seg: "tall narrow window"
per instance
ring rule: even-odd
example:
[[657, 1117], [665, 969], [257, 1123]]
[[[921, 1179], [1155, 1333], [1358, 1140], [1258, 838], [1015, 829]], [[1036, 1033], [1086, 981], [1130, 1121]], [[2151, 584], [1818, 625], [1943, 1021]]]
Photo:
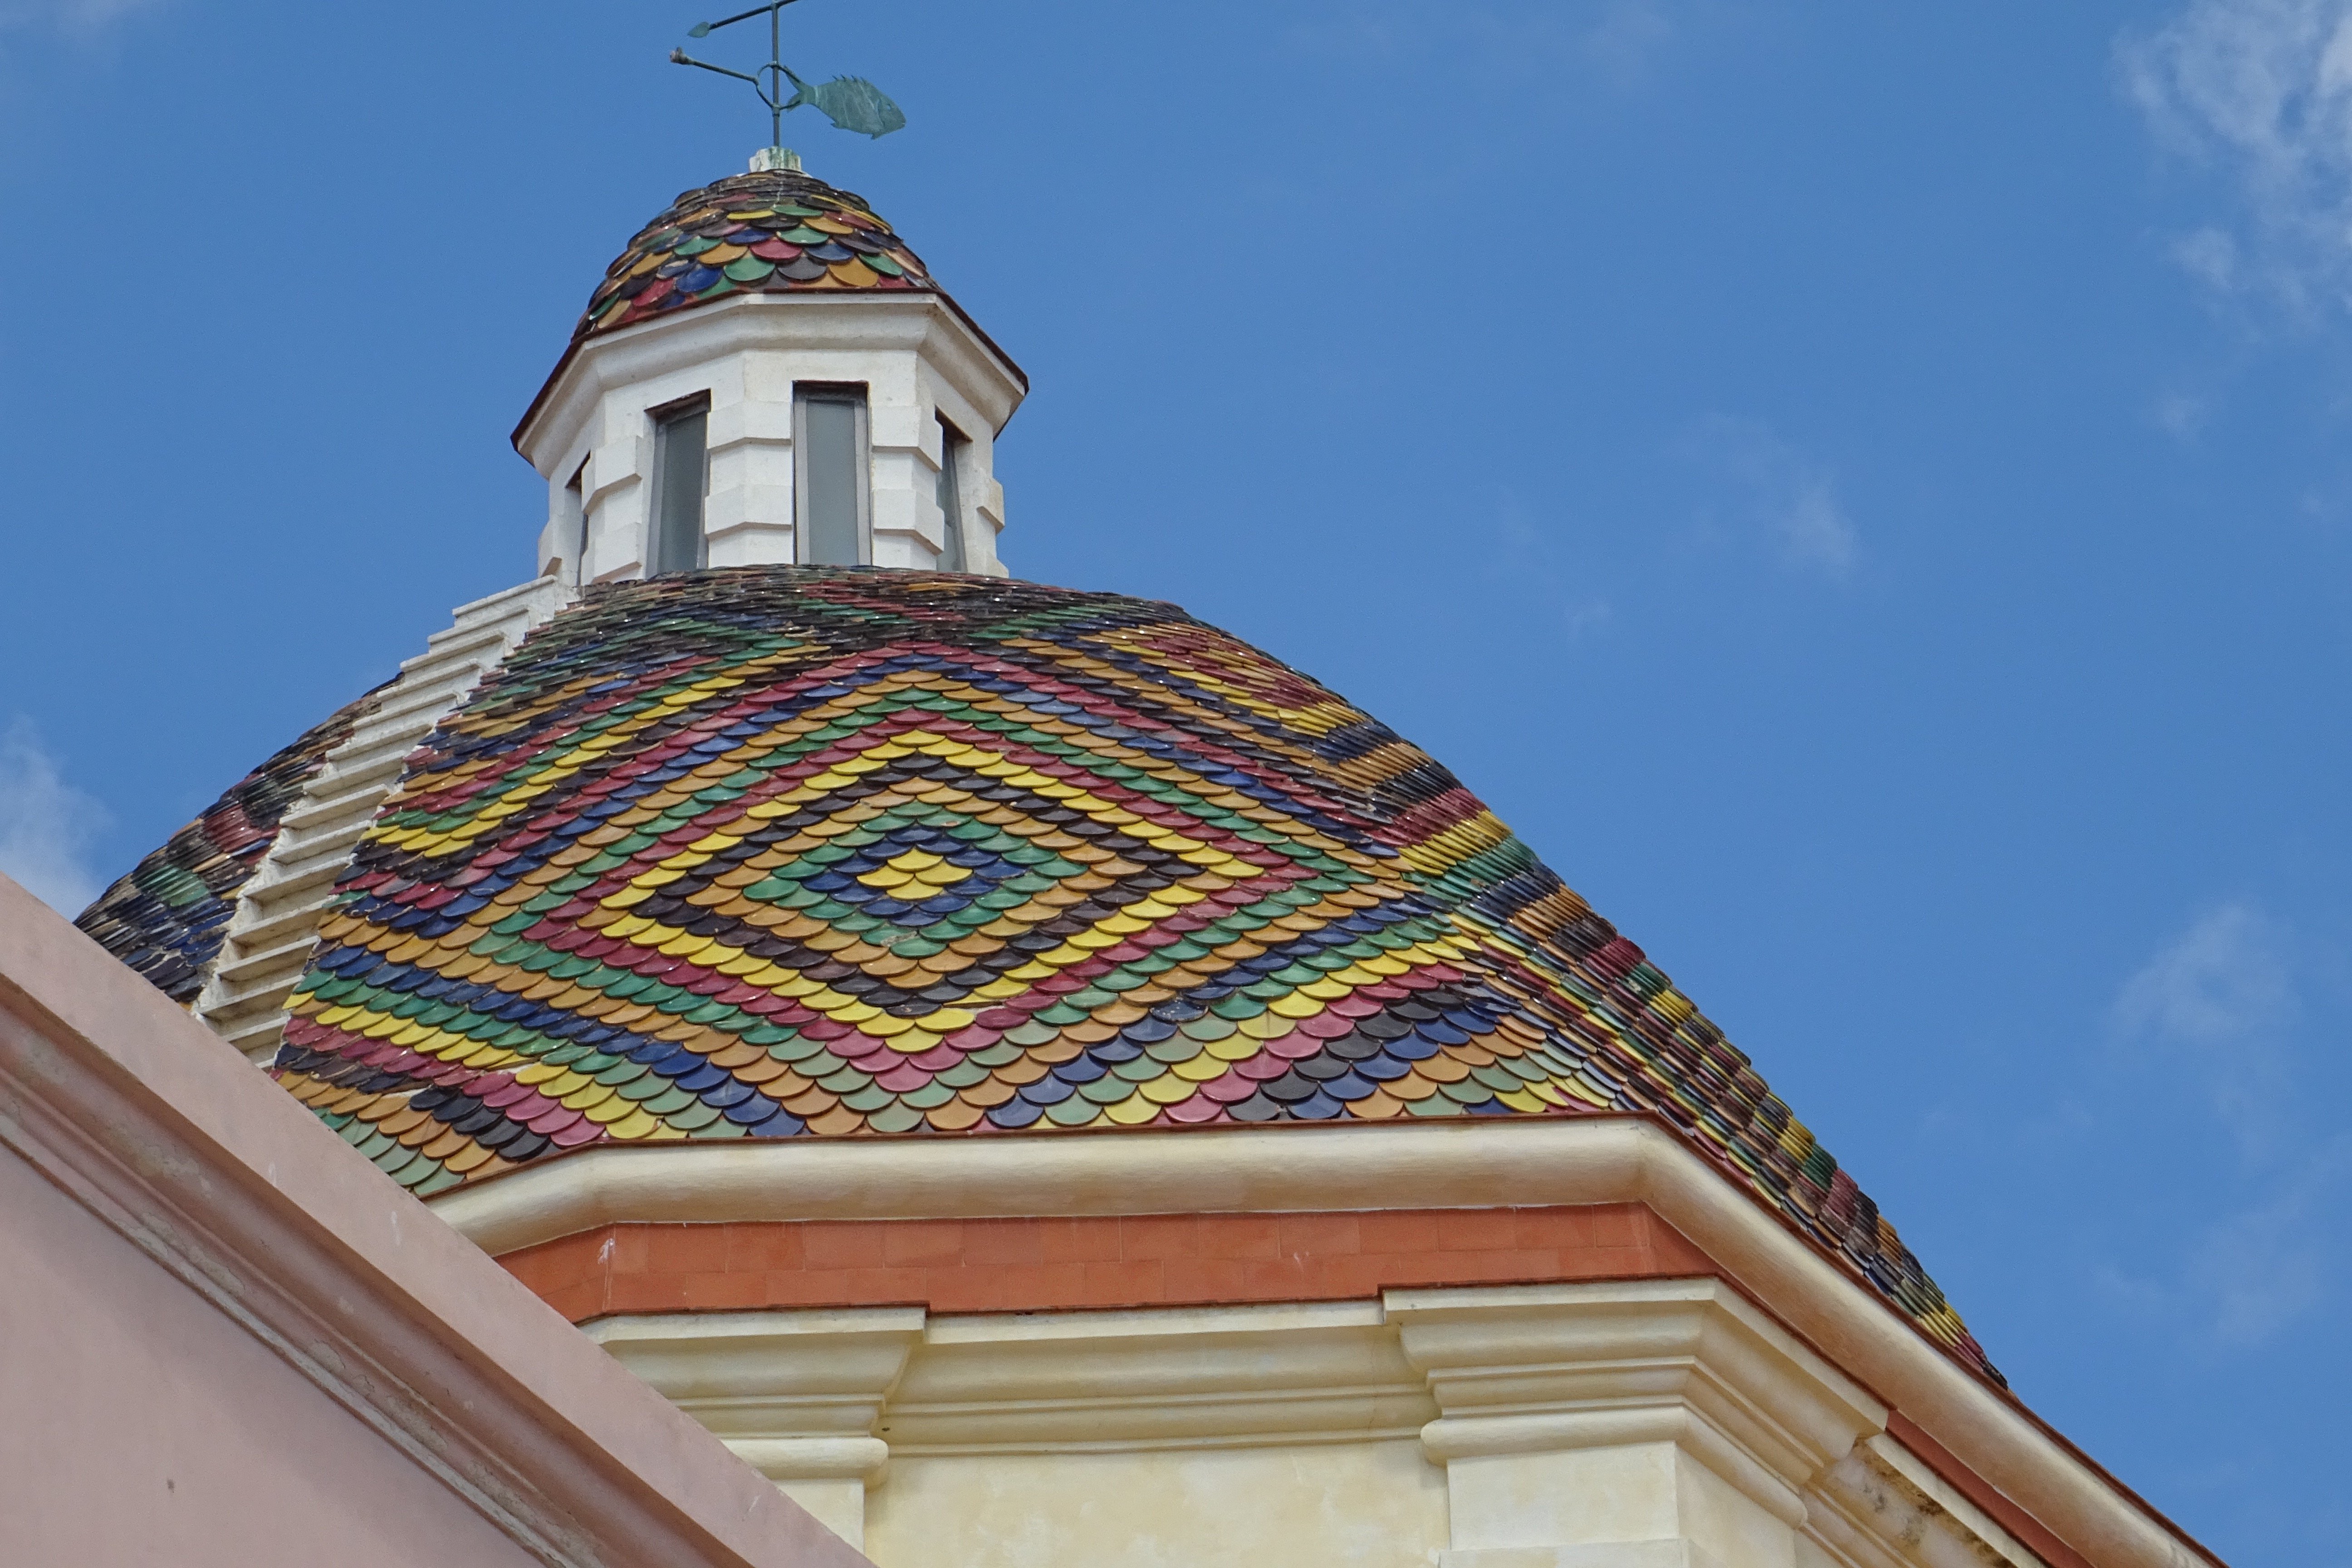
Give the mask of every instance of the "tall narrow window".
[[865, 563], [868, 553], [866, 545], [868, 497], [866, 403], [865, 387], [803, 384], [795, 388], [795, 486], [797, 554], [803, 563], [845, 565]]
[[656, 413], [653, 495], [648, 574], [691, 570], [705, 564], [704, 503], [708, 487], [707, 440], [708, 404], [700, 400], [692, 405]]
[[584, 479], [588, 463], [584, 458], [566, 486], [564, 501], [568, 536], [562, 546], [572, 551], [570, 581], [576, 584], [587, 583], [585, 563], [588, 542], [589, 524], [584, 503]]
[[943, 417], [940, 422], [941, 440], [941, 462], [938, 481], [938, 502], [942, 514], [943, 541], [939, 558], [939, 568], [949, 572], [967, 572], [963, 512], [960, 499], [960, 476], [967, 441]]

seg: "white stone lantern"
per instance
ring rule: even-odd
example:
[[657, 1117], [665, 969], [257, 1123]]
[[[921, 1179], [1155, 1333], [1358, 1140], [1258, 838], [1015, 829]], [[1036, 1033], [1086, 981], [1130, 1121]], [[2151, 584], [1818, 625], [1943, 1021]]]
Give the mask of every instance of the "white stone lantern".
[[[637, 578], [663, 571], [767, 563], [859, 564], [1004, 575], [996, 543], [1005, 515], [992, 466], [992, 443], [1027, 392], [1026, 376], [950, 298], [925, 279], [891, 278], [892, 288], [836, 286], [835, 275], [789, 288], [773, 273], [761, 286], [692, 300], [614, 327], [604, 322], [575, 341], [514, 434], [515, 447], [549, 482], [550, 512], [539, 543], [540, 572], [570, 585]], [[724, 227], [728, 195], [753, 208], [774, 202], [752, 191], [788, 179], [818, 200], [845, 197], [796, 174], [758, 172], [711, 186], [720, 216], [699, 228]], [[747, 225], [709, 253], [743, 252], [740, 240], [765, 233], [775, 253], [798, 247]], [[662, 259], [642, 236], [623, 262]], [[834, 272], [872, 279], [854, 259]]]

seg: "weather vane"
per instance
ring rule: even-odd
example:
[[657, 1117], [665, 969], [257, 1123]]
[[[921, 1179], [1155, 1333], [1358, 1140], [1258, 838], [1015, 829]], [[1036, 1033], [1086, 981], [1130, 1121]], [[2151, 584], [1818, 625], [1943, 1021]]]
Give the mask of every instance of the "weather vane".
[[[781, 58], [781, 10], [795, 0], [774, 0], [769, 4], [716, 21], [699, 23], [689, 30], [689, 37], [700, 38], [716, 30], [764, 15], [771, 21], [771, 59], [754, 73], [746, 73], [690, 58], [680, 48], [672, 50], [670, 60], [751, 83], [772, 115], [772, 143], [754, 166], [798, 167], [796, 158], [782, 147], [782, 122], [784, 112], [804, 105], [814, 107], [836, 127], [877, 138], [904, 127], [907, 120], [898, 105], [867, 79], [843, 76], [821, 84], [811, 84], [793, 72]], [[793, 90], [789, 98], [784, 95], [787, 82]]]

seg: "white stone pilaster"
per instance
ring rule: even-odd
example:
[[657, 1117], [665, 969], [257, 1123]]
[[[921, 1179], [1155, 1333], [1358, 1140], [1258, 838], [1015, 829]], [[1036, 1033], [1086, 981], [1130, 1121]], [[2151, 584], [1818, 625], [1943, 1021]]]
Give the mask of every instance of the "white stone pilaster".
[[643, 574], [653, 443], [649, 434], [629, 428], [610, 436], [583, 453], [583, 508], [587, 522], [587, 542], [579, 579], [583, 583], [634, 578]]
[[1441, 1415], [1422, 1430], [1424, 1451], [1447, 1472], [1451, 1539], [1440, 1568], [1797, 1568], [1809, 1487], [1885, 1421], [1885, 1408], [1717, 1280], [1696, 1279], [1388, 1292], [1384, 1306], [1408, 1359], [1424, 1373]]
[[848, 1543], [864, 1549], [866, 1490], [884, 1479], [891, 1451], [874, 1431], [926, 1322], [921, 1309], [883, 1309], [828, 1311], [722, 1313], [604, 1319], [585, 1328], [611, 1353], [691, 1415]]
[[794, 559], [793, 411], [788, 383], [782, 397], [751, 395], [763, 385], [764, 377], [746, 374], [747, 396], [724, 405], [714, 402], [708, 428], [709, 489], [705, 504], [705, 531], [709, 564], [720, 567]]
[[1711, 1279], [1398, 1291], [1373, 1301], [932, 1316], [919, 1309], [663, 1314], [602, 1319], [585, 1331], [883, 1568], [1119, 1568], [1269, 1563], [1307, 1568], [2047, 1568], [1884, 1429], [1885, 1408], [1730, 1287]]

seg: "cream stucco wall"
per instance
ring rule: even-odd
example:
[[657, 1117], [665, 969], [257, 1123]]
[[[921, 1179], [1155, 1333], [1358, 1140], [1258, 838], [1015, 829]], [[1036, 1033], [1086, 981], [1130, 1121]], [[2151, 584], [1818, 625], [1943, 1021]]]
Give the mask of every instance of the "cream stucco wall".
[[589, 1334], [885, 1568], [2041, 1568], [2035, 1556], [1885, 1436], [1887, 1409], [1720, 1280], [1686, 1279], [1389, 1291], [1378, 1301], [929, 1317], [919, 1308], [614, 1315], [586, 1324]]
[[868, 1501], [866, 1551], [883, 1568], [1038, 1568], [1045, 1564], [1086, 1564], [1099, 1568], [1189, 1568], [1260, 1563], [1292, 1568], [1426, 1568], [1447, 1542], [1444, 1481], [1410, 1438], [1368, 1443], [1086, 1453], [1012, 1454], [900, 1460]]
[[[487, 1249], [500, 1255], [610, 1225], [1188, 1214], [1284, 1214], [1641, 1203], [1692, 1243], [1719, 1270], [1715, 1282], [1834, 1375], [1817, 1377], [1801, 1358], [1734, 1353], [1675, 1400], [1561, 1383], [1535, 1401], [1549, 1426], [1477, 1407], [1476, 1389], [1500, 1385], [1473, 1344], [1457, 1372], [1433, 1350], [1381, 1397], [1412, 1396], [1424, 1410], [1412, 1424], [1437, 1465], [1548, 1441], [1564, 1479], [1575, 1449], [1672, 1442], [1757, 1510], [1738, 1528], [1782, 1531], [1769, 1563], [1944, 1565], [2036, 1561], [2009, 1529], [2048, 1545], [2052, 1563], [2103, 1568], [2211, 1568], [2212, 1558], [2015, 1403], [1958, 1365], [1869, 1289], [1854, 1281], [1663, 1127], [1633, 1117], [1464, 1119], [1454, 1122], [947, 1139], [803, 1140], [590, 1150], [443, 1195], [432, 1206]], [[1700, 1561], [1700, 1536], [1577, 1545], [1474, 1544], [1453, 1511], [1446, 1568], [1643, 1568]], [[931, 1321], [898, 1386], [875, 1384], [859, 1397], [886, 1406], [887, 1442], [857, 1458], [835, 1447], [824, 1485], [853, 1504], [852, 1473], [878, 1488], [899, 1463], [939, 1452], [935, 1435], [909, 1441], [906, 1398], [958, 1327]], [[992, 1394], [964, 1404], [1036, 1452], [1047, 1414]], [[1225, 1391], [1190, 1404], [1147, 1382], [1111, 1403], [1166, 1425], [1229, 1399]], [[1394, 1291], [1385, 1302], [1357, 1304], [1400, 1341], [1443, 1319], [1439, 1307]], [[1264, 1397], [1242, 1402], [1224, 1446], [1266, 1442], [1286, 1416]], [[1789, 1400], [1878, 1412], [1838, 1436], [1835, 1420], [1775, 1432]], [[818, 1479], [794, 1468], [797, 1440], [779, 1437], [753, 1461], [798, 1498]], [[1963, 1484], [1971, 1504], [1886, 1429], [1899, 1419]], [[639, 1367], [638, 1349], [620, 1347], [622, 1319], [589, 1325], [625, 1363]], [[1642, 1423], [1612, 1428], [1611, 1399], [1649, 1404]], [[1162, 1365], [1213, 1368], [1207, 1338]], [[1737, 1345], [1737, 1338], [1702, 1335], [1695, 1366]], [[1707, 1504], [1695, 1490], [1674, 1507], [1696, 1525]], [[626, 1331], [658, 1340], [671, 1331], [644, 1319]], [[793, 1313], [769, 1313], [770, 1322], [761, 1332], [784, 1333]], [[772, 1372], [788, 1382], [792, 1355], [777, 1350]], [[1006, 1380], [1034, 1361], [1005, 1353]], [[1724, 1378], [1756, 1392], [1717, 1397]], [[1761, 1398], [1767, 1422], [1742, 1413]]]

